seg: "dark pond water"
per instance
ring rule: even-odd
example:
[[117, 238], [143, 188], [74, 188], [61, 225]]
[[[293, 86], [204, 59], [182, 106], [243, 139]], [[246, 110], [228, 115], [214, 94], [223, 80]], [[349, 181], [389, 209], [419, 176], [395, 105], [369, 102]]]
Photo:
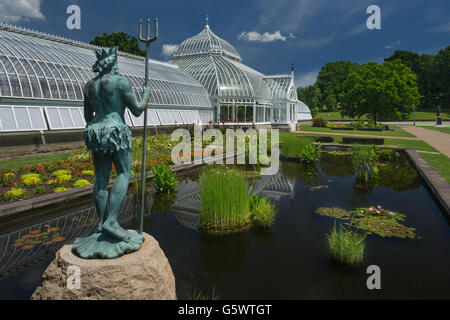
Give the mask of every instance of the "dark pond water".
[[[144, 231], [155, 237], [166, 254], [175, 275], [178, 298], [188, 298], [200, 290], [209, 297], [214, 289], [221, 299], [259, 298], [304, 299], [341, 299], [354, 298], [413, 299], [450, 298], [450, 232], [449, 223], [416, 173], [403, 158], [399, 165], [382, 167], [379, 178], [371, 190], [363, 192], [354, 190], [353, 165], [348, 157], [325, 155], [315, 170], [297, 163], [282, 162], [280, 172], [274, 176], [257, 178], [252, 185], [252, 192], [266, 195], [277, 207], [277, 218], [271, 232], [252, 230], [238, 234], [214, 238], [203, 235], [196, 228], [199, 199], [198, 173], [189, 176], [180, 183], [176, 199], [159, 202], [150, 197]], [[62, 207], [35, 214], [23, 221], [0, 225], [0, 299], [28, 299], [41, 281], [41, 276], [56, 251], [62, 244], [82, 235], [89, 234], [96, 223], [96, 214], [92, 203], [88, 198], [74, 206]], [[377, 235], [369, 235], [363, 264], [355, 269], [341, 265], [331, 258], [327, 246], [325, 235], [333, 224], [333, 219], [315, 214], [317, 207], [339, 207], [352, 210], [356, 208], [377, 205], [406, 214], [405, 226], [414, 227], [421, 239], [383, 238]], [[59, 229], [50, 234], [46, 244], [38, 243], [31, 248], [14, 247], [14, 241], [34, 230], [43, 228], [46, 224]], [[135, 204], [131, 196], [126, 201], [121, 213], [121, 224], [137, 229]], [[381, 269], [381, 290], [368, 290], [366, 286], [366, 267], [377, 264]], [[317, 184], [328, 185], [327, 189], [312, 191]], [[66, 240], [58, 239], [57, 233]]]

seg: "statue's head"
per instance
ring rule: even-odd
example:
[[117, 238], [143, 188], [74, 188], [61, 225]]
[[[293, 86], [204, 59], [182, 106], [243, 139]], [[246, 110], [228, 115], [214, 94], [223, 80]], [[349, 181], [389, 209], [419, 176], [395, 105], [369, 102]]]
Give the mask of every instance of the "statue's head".
[[109, 48], [98, 50], [95, 51], [96, 56], [97, 60], [93, 66], [92, 68], [94, 72], [103, 73], [117, 72], [117, 47], [113, 47], [115, 48]]

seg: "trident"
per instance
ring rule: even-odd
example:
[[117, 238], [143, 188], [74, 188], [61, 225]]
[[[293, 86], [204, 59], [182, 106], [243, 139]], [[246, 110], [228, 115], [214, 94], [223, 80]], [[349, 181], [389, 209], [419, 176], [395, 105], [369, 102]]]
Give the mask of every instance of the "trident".
[[[143, 143], [143, 152], [141, 168], [141, 195], [140, 218], [140, 226], [139, 233], [142, 234], [143, 232], [143, 223], [145, 200], [145, 192], [146, 168], [146, 155], [147, 133], [147, 108], [145, 108], [144, 113], [144, 120]], [[142, 38], [142, 20], [139, 21], [139, 40], [145, 43], [146, 49], [145, 72], [145, 86], [149, 85], [148, 84], [148, 71], [149, 49], [149, 43], [155, 41], [158, 37], [158, 18], [155, 19], [155, 36], [152, 38], [150, 38], [150, 20], [148, 17], [147, 21], [146, 38]]]

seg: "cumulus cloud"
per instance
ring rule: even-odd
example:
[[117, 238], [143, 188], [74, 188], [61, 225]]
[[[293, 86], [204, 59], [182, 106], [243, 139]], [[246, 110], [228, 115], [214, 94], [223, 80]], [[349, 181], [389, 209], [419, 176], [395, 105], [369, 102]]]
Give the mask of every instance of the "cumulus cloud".
[[256, 31], [244, 31], [239, 34], [238, 35], [238, 39], [243, 40], [249, 41], [264, 42], [271, 42], [279, 40], [282, 41], [286, 41], [286, 37], [282, 35], [280, 31], [276, 31], [272, 33], [266, 32], [262, 34]]
[[35, 18], [38, 19], [45, 19], [45, 18], [40, 9], [40, 7], [42, 0], [0, 0], [0, 21], [11, 23], [15, 23], [23, 19]]
[[162, 49], [162, 53], [163, 55], [168, 57], [172, 55], [178, 48], [178, 45], [174, 44], [163, 44]]
[[295, 78], [295, 83], [296, 87], [304, 87], [312, 85], [316, 82], [318, 74], [320, 70], [319, 69], [306, 73], [302, 73], [298, 74]]

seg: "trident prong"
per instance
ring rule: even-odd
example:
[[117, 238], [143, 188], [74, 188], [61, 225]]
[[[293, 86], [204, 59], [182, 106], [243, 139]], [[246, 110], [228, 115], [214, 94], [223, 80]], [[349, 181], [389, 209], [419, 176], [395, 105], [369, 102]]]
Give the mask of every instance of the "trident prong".
[[[145, 184], [146, 176], [146, 155], [147, 133], [147, 107], [144, 111], [144, 120], [143, 143], [143, 151], [141, 169], [141, 191], [140, 220], [140, 224], [139, 233], [142, 234], [143, 232], [143, 222], [145, 202], [145, 190], [146, 182]], [[151, 39], [150, 28], [150, 20], [148, 17], [145, 39], [142, 35], [142, 20], [139, 21], [139, 36], [138, 34], [139, 41], [144, 42], [146, 47], [145, 73], [145, 80], [144, 85], [147, 86], [148, 84], [148, 71], [149, 49], [149, 44], [154, 41], [158, 38], [158, 18], [155, 19], [155, 35]], [[156, 130], [156, 124], [155, 127]]]

